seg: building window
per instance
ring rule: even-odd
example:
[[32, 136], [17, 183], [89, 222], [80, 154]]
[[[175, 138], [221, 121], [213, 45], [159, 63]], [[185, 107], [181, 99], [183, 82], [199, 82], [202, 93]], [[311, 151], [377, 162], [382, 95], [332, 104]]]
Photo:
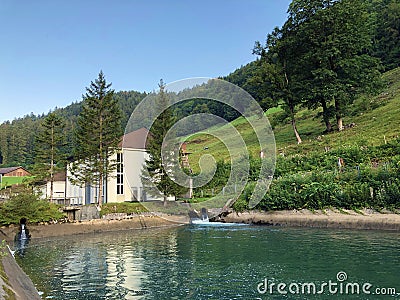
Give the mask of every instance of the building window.
[[124, 194], [123, 173], [123, 154], [121, 153], [117, 153], [117, 195], [122, 195]]

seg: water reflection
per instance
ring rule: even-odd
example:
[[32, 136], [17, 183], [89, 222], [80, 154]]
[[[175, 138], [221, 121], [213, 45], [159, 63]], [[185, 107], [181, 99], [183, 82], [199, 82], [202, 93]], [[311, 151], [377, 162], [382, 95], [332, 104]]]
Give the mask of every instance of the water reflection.
[[142, 290], [142, 281], [147, 279], [147, 276], [144, 271], [144, 267], [143, 267], [145, 259], [142, 255], [143, 251], [139, 249], [135, 249], [129, 246], [124, 247], [107, 249], [106, 267], [107, 265], [107, 274], [105, 280], [109, 291], [106, 296], [112, 299], [116, 299], [119, 297], [122, 299], [144, 299], [143, 295], [145, 295], [147, 291]]
[[[25, 257], [18, 260], [40, 290], [44, 292], [44, 298], [65, 299], [251, 299], [259, 297], [256, 290], [258, 283], [266, 277], [282, 282], [311, 281], [319, 282], [334, 279], [338, 271], [346, 271], [353, 281], [367, 281], [380, 286], [396, 286], [400, 277], [398, 253], [400, 246], [397, 233], [365, 232], [331, 230], [272, 228], [252, 226], [212, 227], [185, 226], [179, 228], [136, 230], [128, 232], [108, 234], [86, 235], [64, 238], [44, 240], [33, 240], [27, 249]], [[304, 299], [301, 297], [289, 297], [293, 299]], [[321, 296], [314, 299], [326, 299]], [[368, 299], [360, 297], [356, 299]]]

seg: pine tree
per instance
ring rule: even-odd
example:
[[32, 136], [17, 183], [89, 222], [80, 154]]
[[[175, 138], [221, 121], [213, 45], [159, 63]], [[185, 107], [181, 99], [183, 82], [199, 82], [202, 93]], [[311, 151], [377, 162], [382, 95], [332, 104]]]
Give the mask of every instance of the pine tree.
[[[157, 106], [163, 111], [153, 124], [150, 130], [150, 137], [147, 144], [147, 150], [149, 154], [149, 158], [146, 160], [142, 175], [142, 180], [147, 191], [154, 196], [158, 196], [160, 191], [163, 196], [164, 206], [166, 206], [168, 196], [177, 196], [183, 194], [185, 190], [185, 188], [174, 182], [170, 177], [166, 168], [174, 168], [173, 164], [179, 164], [179, 161], [174, 161], [173, 158], [166, 153], [162, 157], [162, 150], [165, 149], [165, 144], [163, 147], [163, 142], [168, 132], [175, 123], [175, 118], [172, 109], [168, 108], [169, 104], [168, 95], [165, 90], [165, 85], [162, 80], [160, 80], [159, 87], [160, 89], [156, 99]], [[169, 162], [163, 164], [163, 158]], [[157, 190], [151, 188], [151, 186], [155, 186]]]
[[50, 178], [50, 201], [53, 201], [53, 195], [54, 175], [65, 162], [65, 155], [62, 154], [61, 149], [65, 144], [64, 129], [65, 124], [63, 119], [55, 113], [51, 113], [42, 121], [40, 130], [36, 136], [35, 141], [36, 163], [36, 174], [39, 174], [37, 179], [42, 180], [46, 178]]
[[86, 184], [94, 185], [98, 186], [98, 204], [101, 208], [103, 201], [103, 183], [112, 172], [116, 170], [117, 164], [115, 160], [111, 160], [112, 155], [116, 152], [122, 135], [121, 124], [121, 112], [117, 101], [113, 96], [114, 92], [111, 88], [111, 84], [107, 83], [102, 71], [100, 71], [97, 79], [86, 88], [86, 93], [83, 97], [83, 101], [82, 110], [77, 119], [77, 127], [74, 134], [76, 146], [75, 153], [75, 160], [70, 168], [72, 181], [82, 186]]

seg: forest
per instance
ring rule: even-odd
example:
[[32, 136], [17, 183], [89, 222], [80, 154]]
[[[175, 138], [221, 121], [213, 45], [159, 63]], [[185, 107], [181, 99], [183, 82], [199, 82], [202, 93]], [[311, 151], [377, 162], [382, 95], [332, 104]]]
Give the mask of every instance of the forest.
[[[320, 134], [343, 130], [345, 124], [343, 119], [351, 113], [354, 101], [364, 96], [379, 94], [386, 87], [381, 75], [400, 66], [400, 0], [293, 0], [288, 9], [288, 18], [284, 25], [266, 34], [266, 41], [256, 41], [253, 50], [255, 57], [254, 61], [221, 78], [241, 87], [251, 94], [265, 111], [277, 106], [281, 111], [279, 119], [274, 119], [275, 125], [290, 123], [293, 130], [293, 143], [300, 144], [304, 138], [297, 128], [298, 111], [307, 110], [315, 114], [315, 118], [323, 122], [324, 128]], [[0, 125], [0, 167], [20, 165], [30, 169], [38, 159], [40, 145], [37, 135], [42, 129], [42, 125], [47, 114], [37, 115], [32, 114], [5, 122]], [[217, 103], [211, 103], [201, 99], [191, 99], [173, 108], [177, 119], [195, 113], [206, 112], [220, 116], [228, 121], [234, 121], [240, 114]], [[65, 142], [60, 149], [65, 156], [71, 156], [76, 146], [73, 136], [76, 129], [78, 116], [82, 110], [82, 101], [78, 100], [65, 108], [55, 108], [50, 111], [63, 119], [64, 124]], [[120, 134], [122, 134], [132, 112], [136, 106], [148, 94], [135, 91], [117, 91], [113, 95], [122, 112]]]

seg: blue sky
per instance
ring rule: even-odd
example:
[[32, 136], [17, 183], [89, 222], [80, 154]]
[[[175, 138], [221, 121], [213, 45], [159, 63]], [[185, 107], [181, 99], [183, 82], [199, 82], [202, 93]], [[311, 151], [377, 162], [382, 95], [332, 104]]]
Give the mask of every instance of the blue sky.
[[0, 123], [31, 113], [42, 114], [56, 107], [63, 107], [75, 101], [80, 101], [85, 89], [101, 69], [116, 91], [123, 90], [151, 91], [156, 89], [160, 78], [166, 83], [190, 77], [216, 77], [226, 75], [256, 58], [251, 53], [255, 40], [264, 41], [267, 34], [276, 26], [281, 26], [286, 19], [289, 0], [248, 0], [154, 1], [150, 0], [102, 1], [87, 0], [83, 1], [0, 0]]

